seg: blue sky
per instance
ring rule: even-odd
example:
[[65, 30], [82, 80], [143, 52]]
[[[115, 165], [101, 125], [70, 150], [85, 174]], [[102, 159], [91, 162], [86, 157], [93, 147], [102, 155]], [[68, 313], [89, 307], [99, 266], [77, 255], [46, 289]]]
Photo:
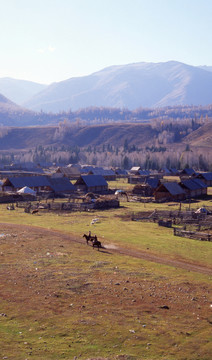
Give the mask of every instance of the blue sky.
[[174, 60], [193, 65], [212, 65], [212, 0], [207, 0], [0, 0], [0, 46], [1, 50], [0, 63], [0, 77], [9, 77], [34, 81], [47, 84], [67, 79], [76, 76], [85, 76], [108, 66], [139, 62], [162, 62]]

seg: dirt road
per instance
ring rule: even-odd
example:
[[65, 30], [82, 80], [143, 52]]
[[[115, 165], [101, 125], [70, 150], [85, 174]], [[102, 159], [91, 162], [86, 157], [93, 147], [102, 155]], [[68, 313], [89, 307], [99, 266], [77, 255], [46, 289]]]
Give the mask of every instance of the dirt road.
[[[153, 262], [175, 267], [176, 268], [181, 268], [186, 270], [200, 273], [212, 276], [212, 267], [195, 264], [180, 260], [168, 258], [167, 256], [161, 255], [156, 255], [150, 252], [138, 250], [130, 250], [126, 248], [116, 246], [112, 246], [108, 245], [103, 249], [99, 251], [106, 251], [111, 253], [117, 253], [122, 255], [129, 256], [147, 261]], [[62, 237], [64, 241], [74, 242], [79, 243], [84, 245], [87, 243], [83, 239], [77, 238], [72, 235], [65, 234], [59, 231], [47, 229], [39, 227], [24, 225], [1, 223], [0, 225], [1, 227], [6, 226], [13, 231], [17, 230], [22, 231], [30, 231], [33, 227], [33, 232], [37, 232], [43, 235], [48, 234], [60, 238]]]

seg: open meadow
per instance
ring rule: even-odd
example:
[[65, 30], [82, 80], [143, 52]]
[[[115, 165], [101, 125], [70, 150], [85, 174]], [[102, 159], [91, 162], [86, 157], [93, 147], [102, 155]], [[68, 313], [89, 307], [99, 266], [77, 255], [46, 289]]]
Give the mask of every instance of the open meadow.
[[[6, 205], [0, 205], [1, 226], [0, 239], [0, 358], [20, 360], [27, 359], [107, 359], [130, 360], [144, 359], [181, 360], [210, 360], [212, 356], [212, 300], [211, 296], [212, 264], [212, 243], [173, 236], [173, 229], [161, 227], [156, 223], [131, 221], [131, 213], [139, 211], [149, 211], [178, 207], [173, 204], [138, 203], [122, 201], [120, 208], [103, 211], [99, 210], [87, 212], [54, 212], [43, 210], [34, 215], [25, 213], [23, 208], [16, 208], [12, 211], [6, 210]], [[104, 247], [98, 251], [86, 243], [82, 236], [90, 231], [98, 237]], [[209, 199], [205, 205], [212, 206]], [[204, 203], [190, 205], [196, 207]], [[93, 219], [98, 220], [91, 225]]]

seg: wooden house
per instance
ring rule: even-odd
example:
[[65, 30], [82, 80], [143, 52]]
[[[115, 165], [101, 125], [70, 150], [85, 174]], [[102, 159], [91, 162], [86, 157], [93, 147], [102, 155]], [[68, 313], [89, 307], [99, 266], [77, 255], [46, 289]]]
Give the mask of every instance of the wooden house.
[[70, 194], [74, 192], [75, 192], [76, 188], [75, 187], [70, 181], [67, 177], [58, 178], [50, 177], [52, 178], [48, 178], [50, 185], [51, 190], [57, 195], [58, 194]]
[[153, 196], [154, 192], [159, 185], [160, 184], [160, 180], [156, 178], [148, 178], [145, 183], [135, 185], [135, 186], [132, 191], [133, 194], [144, 196]]
[[179, 172], [179, 176], [182, 178], [188, 178], [193, 177], [197, 175], [194, 169], [190, 168], [187, 168], [183, 169], [183, 170]]
[[110, 181], [114, 181], [116, 179], [116, 175], [114, 171], [115, 170], [110, 169], [106, 169], [98, 167], [95, 167], [89, 171], [88, 174], [91, 175], [100, 175], [104, 177], [106, 181], [107, 180]]
[[154, 194], [156, 202], [157, 201], [180, 201], [184, 199], [186, 195], [185, 192], [179, 184], [175, 182], [166, 182], [162, 184], [155, 190]]
[[21, 189], [26, 186], [36, 191], [37, 192], [45, 190], [47, 191], [51, 191], [51, 186], [48, 180], [47, 176], [41, 176], [43, 175], [39, 176], [28, 176], [10, 177], [6, 179], [3, 183], [2, 188], [3, 191], [17, 191]]
[[46, 176], [22, 176], [18, 177], [14, 177], [8, 178], [3, 182], [2, 189], [4, 191], [11, 191], [16, 192], [21, 189], [27, 186], [29, 188], [37, 192], [39, 192], [46, 191], [56, 193], [54, 194], [61, 193], [72, 193], [76, 190], [75, 189], [74, 185], [70, 182], [68, 178], [53, 178]]
[[204, 195], [207, 195], [207, 185], [204, 183], [199, 179], [194, 179], [196, 178], [191, 179], [181, 180], [180, 185], [184, 190], [186, 194], [186, 198], [193, 198], [200, 197]]
[[75, 184], [76, 189], [79, 191], [87, 192], [100, 193], [104, 193], [108, 191], [108, 186], [107, 182], [103, 176], [101, 175], [81, 175], [78, 179]]
[[202, 180], [208, 187], [212, 187], [212, 172], [204, 172], [206, 173], [202, 173], [198, 174], [196, 178]]
[[116, 177], [123, 177], [123, 178], [128, 176], [128, 171], [125, 169], [117, 168], [113, 168], [114, 173], [115, 171]]
[[128, 183], [133, 184], [147, 183], [146, 182], [147, 180], [150, 176], [150, 171], [148, 170], [141, 170], [141, 168], [139, 167], [133, 167], [130, 171], [130, 173], [128, 177]]
[[55, 174], [57, 175], [54, 177], [66, 177], [71, 180], [76, 179], [80, 176], [81, 172], [80, 173], [80, 168], [77, 166], [71, 165], [73, 166], [62, 167], [58, 167]]

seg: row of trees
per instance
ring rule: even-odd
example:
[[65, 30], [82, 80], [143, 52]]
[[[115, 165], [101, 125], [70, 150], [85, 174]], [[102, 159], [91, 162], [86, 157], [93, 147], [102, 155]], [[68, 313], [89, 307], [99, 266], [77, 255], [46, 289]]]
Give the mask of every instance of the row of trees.
[[153, 109], [151, 108], [139, 108], [135, 110], [130, 110], [126, 108], [97, 107], [90, 107], [78, 110], [74, 112], [70, 111], [57, 114], [51, 114], [54, 118], [56, 117], [61, 120], [65, 118], [69, 121], [78, 123], [82, 125], [101, 124], [119, 122], [140, 122], [151, 121], [155, 119], [159, 119], [161, 121], [172, 119], [173, 120], [177, 120], [194, 119], [194, 121], [201, 118], [203, 121], [207, 121], [208, 117], [212, 117], [212, 105], [204, 106], [189, 106], [191, 105], [183, 106], [180, 105], [176, 106], [171, 106]]
[[86, 148], [73, 147], [72, 146], [61, 146], [51, 146], [47, 147], [39, 146], [34, 149], [17, 153], [3, 154], [0, 155], [0, 163], [7, 164], [13, 162], [18, 162], [25, 163], [29, 162], [45, 164], [46, 163], [66, 164], [73, 163], [90, 164], [98, 166], [115, 167], [120, 167], [125, 169], [129, 169], [133, 166], [140, 166], [145, 169], [153, 169], [157, 170], [163, 167], [174, 168], [181, 169], [185, 167], [193, 167], [202, 171], [212, 171], [212, 149], [202, 150], [195, 149], [195, 151], [188, 145], [184, 145], [177, 148], [165, 147], [157, 148], [152, 146], [141, 149], [137, 148], [133, 150], [125, 147], [117, 147], [109, 145], [108, 146], [104, 145], [98, 148], [90, 146]]

